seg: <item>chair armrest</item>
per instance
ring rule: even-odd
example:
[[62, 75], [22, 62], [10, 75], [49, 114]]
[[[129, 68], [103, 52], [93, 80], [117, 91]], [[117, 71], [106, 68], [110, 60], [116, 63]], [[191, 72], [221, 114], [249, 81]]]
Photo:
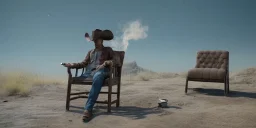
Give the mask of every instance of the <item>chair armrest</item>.
[[84, 71], [85, 67], [83, 67], [71, 68], [67, 67], [67, 71], [68, 75], [72, 77], [72, 74], [71, 69], [76, 69], [76, 73], [75, 76], [77, 76], [78, 70], [79, 69], [83, 69], [82, 74]]
[[118, 66], [113, 66], [115, 65], [111, 66], [110, 65], [110, 70], [109, 74], [112, 79], [119, 77], [117, 75], [117, 70]]
[[110, 66], [109, 69], [109, 78], [112, 79], [113, 79], [114, 75], [113, 76], [114, 67]]
[[71, 75], [72, 77], [71, 68], [67, 67], [67, 72], [70, 77]]

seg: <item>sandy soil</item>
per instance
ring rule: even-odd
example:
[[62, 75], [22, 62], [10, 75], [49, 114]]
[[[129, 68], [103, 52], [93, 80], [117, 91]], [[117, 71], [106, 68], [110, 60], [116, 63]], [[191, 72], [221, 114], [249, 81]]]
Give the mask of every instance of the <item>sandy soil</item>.
[[[189, 90], [187, 95], [184, 94], [185, 80], [184, 78], [174, 78], [172, 79], [164, 79], [136, 82], [129, 84], [123, 84], [121, 91], [121, 107], [117, 108], [113, 107], [112, 113], [108, 114], [106, 111], [106, 106], [104, 105], [97, 104], [95, 108], [95, 116], [90, 122], [86, 123], [82, 122], [82, 113], [85, 99], [76, 100], [71, 102], [72, 106], [70, 112], [65, 111], [66, 86], [43, 86], [34, 88], [32, 94], [28, 97], [1, 97], [0, 110], [0, 128], [45, 128], [43, 127], [51, 128], [63, 127], [68, 128], [79, 128], [83, 127], [98, 128], [183, 128], [256, 128], [256, 85], [252, 85], [230, 84], [231, 95], [228, 97], [223, 96], [223, 84], [211, 83], [189, 82]], [[169, 108], [157, 108], [158, 98], [164, 98], [168, 99]], [[75, 91], [86, 89], [90, 87], [79, 86], [72, 89]], [[105, 97], [101, 95], [100, 99], [106, 99]], [[4, 102], [4, 100], [8, 100], [8, 102]]]

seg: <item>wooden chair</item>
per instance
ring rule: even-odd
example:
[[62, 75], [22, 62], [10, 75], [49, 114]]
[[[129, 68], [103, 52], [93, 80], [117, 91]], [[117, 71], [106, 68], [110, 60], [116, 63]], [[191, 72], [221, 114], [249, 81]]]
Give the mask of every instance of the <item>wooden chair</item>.
[[[119, 107], [120, 105], [120, 96], [121, 78], [121, 74], [122, 68], [125, 52], [123, 51], [114, 51], [114, 59], [120, 63], [116, 63], [116, 65], [113, 65], [110, 69], [109, 77], [108, 77], [105, 79], [103, 87], [108, 87], [108, 91], [106, 92], [100, 92], [100, 94], [107, 94], [108, 96], [108, 100], [106, 101], [96, 101], [96, 103], [103, 104], [107, 104], [108, 106], [107, 112], [111, 112], [111, 105], [115, 103], [116, 103], [116, 107]], [[68, 84], [66, 102], [66, 110], [69, 111], [70, 103], [71, 100], [74, 100], [80, 98], [88, 98], [88, 96], [89, 92], [83, 92], [71, 93], [71, 86], [74, 85], [92, 85], [92, 79], [88, 79], [82, 78], [77, 76], [78, 72], [79, 69], [82, 69], [82, 74], [84, 73], [85, 69], [85, 68], [76, 68], [75, 77], [72, 76], [71, 70], [72, 69], [68, 68]], [[117, 85], [117, 91], [113, 93], [112, 86]], [[117, 99], [112, 101], [112, 94], [116, 94], [117, 95]], [[87, 95], [82, 95], [81, 97], [81, 94], [85, 94]]]
[[188, 71], [187, 79], [186, 80], [185, 93], [187, 93], [188, 85], [188, 81], [192, 81], [209, 82], [213, 82], [224, 83], [224, 93], [226, 96], [229, 92], [229, 52], [227, 51], [199, 51], [197, 54], [197, 62], [195, 68], [192, 69]]

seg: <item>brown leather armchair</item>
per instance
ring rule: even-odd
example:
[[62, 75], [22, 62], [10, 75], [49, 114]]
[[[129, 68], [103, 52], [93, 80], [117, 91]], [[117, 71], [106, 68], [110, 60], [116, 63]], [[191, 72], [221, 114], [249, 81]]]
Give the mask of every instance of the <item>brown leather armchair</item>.
[[224, 83], [224, 93], [226, 96], [229, 92], [229, 52], [227, 51], [223, 51], [219, 50], [217, 51], [199, 51], [197, 54], [197, 60], [195, 68], [192, 69], [188, 71], [187, 79], [186, 80], [185, 93], [187, 93], [188, 85], [188, 81], [192, 81], [209, 82], [213, 82]]

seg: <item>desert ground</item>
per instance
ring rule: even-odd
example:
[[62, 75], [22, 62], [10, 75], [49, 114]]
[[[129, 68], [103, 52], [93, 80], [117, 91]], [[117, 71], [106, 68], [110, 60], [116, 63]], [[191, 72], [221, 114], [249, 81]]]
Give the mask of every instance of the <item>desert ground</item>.
[[[220, 83], [189, 82], [189, 89], [187, 94], [184, 93], [185, 83], [185, 79], [184, 75], [175, 75], [164, 78], [148, 78], [132, 79], [128, 78], [122, 80], [121, 93], [121, 105], [118, 109], [113, 105], [111, 113], [107, 113], [106, 106], [101, 104], [95, 104], [94, 117], [90, 122], [86, 123], [82, 122], [82, 115], [85, 99], [80, 99], [72, 101], [70, 111], [65, 111], [66, 85], [51, 85], [49, 84], [32, 87], [29, 95], [23, 96], [16, 95], [12, 96], [1, 96], [0, 109], [0, 128], [55, 128], [59, 127], [72, 128], [80, 128], [84, 127], [95, 128], [256, 128], [256, 87], [255, 76], [256, 70], [248, 69], [230, 76], [230, 94], [226, 97], [223, 92], [224, 84]], [[168, 108], [158, 108], [158, 98], [163, 98], [168, 99]], [[90, 86], [81, 86], [73, 86], [72, 91], [90, 90]], [[107, 95], [101, 94], [98, 100], [105, 100]]]

